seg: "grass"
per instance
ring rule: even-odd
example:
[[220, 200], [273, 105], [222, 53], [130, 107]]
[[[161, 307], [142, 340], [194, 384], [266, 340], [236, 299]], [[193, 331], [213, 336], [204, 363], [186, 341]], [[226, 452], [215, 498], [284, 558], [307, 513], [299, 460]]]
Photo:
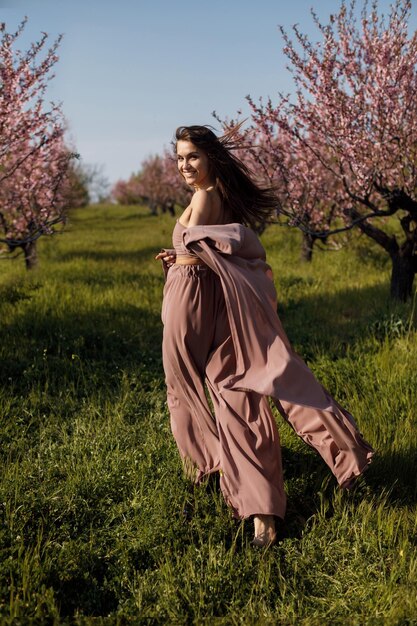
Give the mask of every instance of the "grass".
[[185, 479], [170, 430], [161, 358], [160, 308], [163, 285], [161, 267], [152, 259], [161, 246], [171, 245], [172, 217], [150, 217], [143, 208], [100, 206], [74, 212], [64, 234], [39, 242], [40, 268], [27, 276], [21, 260], [0, 262], [0, 429], [2, 444], [0, 454], [0, 619], [2, 624], [328, 624], [412, 624], [417, 614], [417, 505], [416, 476], [417, 430], [415, 420], [417, 341], [413, 304], [399, 305], [389, 302], [389, 268], [386, 257], [364, 237], [340, 252], [315, 252], [312, 265], [299, 261], [299, 234], [272, 227], [261, 236], [276, 278], [282, 320], [293, 343], [328, 389], [356, 416], [363, 434], [377, 449], [376, 459], [353, 493], [341, 492], [325, 466], [279, 418], [289, 508], [280, 544], [262, 552], [250, 547], [251, 523], [233, 520], [213, 479], [197, 489]]

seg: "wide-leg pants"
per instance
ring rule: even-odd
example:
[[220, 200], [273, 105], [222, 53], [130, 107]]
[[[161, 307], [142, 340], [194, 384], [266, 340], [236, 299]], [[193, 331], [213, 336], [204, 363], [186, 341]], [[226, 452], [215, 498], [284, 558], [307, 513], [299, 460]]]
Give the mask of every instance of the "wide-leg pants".
[[[192, 474], [197, 482], [210, 473], [220, 471], [220, 488], [227, 503], [231, 506], [236, 517], [245, 518], [255, 514], [270, 514], [284, 518], [286, 503], [283, 479], [279, 434], [267, 398], [253, 391], [224, 390], [221, 383], [235, 371], [235, 359], [224, 297], [219, 277], [208, 267], [200, 265], [174, 265], [170, 268], [165, 286], [162, 309], [163, 333], [163, 361], [172, 431], [187, 471]], [[212, 402], [214, 413], [210, 409], [205, 384]]]

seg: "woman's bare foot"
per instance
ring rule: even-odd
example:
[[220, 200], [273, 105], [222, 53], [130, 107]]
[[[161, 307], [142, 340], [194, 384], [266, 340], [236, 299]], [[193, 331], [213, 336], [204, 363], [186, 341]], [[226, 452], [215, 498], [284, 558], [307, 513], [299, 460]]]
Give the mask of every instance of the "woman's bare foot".
[[275, 521], [274, 516], [270, 515], [258, 515], [254, 517], [254, 535], [253, 544], [258, 547], [263, 547], [271, 545], [276, 542], [276, 538]]

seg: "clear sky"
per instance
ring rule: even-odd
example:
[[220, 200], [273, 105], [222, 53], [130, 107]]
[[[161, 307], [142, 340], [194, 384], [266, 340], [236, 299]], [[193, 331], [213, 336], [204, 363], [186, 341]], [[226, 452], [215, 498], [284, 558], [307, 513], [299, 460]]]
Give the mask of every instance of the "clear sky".
[[[245, 95], [275, 97], [278, 91], [291, 91], [291, 78], [285, 67], [279, 23], [289, 30], [295, 22], [315, 39], [318, 35], [310, 14], [312, 5], [323, 21], [340, 6], [335, 0], [28, 0], [0, 0], [0, 21], [6, 22], [7, 30], [12, 31], [26, 14], [30, 18], [20, 43], [22, 47], [39, 38], [41, 31], [46, 31], [52, 40], [60, 33], [64, 34], [50, 94], [52, 100], [61, 101], [74, 143], [86, 163], [101, 164], [111, 183], [139, 170], [141, 161], [150, 154], [159, 152], [170, 143], [175, 127], [184, 124], [216, 124], [211, 114], [214, 109], [222, 117], [232, 117], [240, 107], [245, 111]], [[379, 0], [380, 11], [388, 12], [389, 0]], [[412, 28], [417, 28], [416, 9], [413, 5]]]

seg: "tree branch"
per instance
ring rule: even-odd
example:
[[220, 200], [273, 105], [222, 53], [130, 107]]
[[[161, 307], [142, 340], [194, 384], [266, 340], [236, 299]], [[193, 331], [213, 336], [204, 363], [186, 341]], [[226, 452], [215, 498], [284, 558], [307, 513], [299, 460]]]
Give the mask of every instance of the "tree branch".
[[[64, 214], [61, 215], [42, 225], [42, 227], [36, 229], [31, 232], [27, 237], [20, 239], [0, 238], [0, 242], [5, 244], [12, 250], [28, 243], [35, 241], [45, 233], [45, 230], [59, 223], [65, 223], [66, 218]], [[56, 231], [53, 231], [49, 234], [56, 234]]]
[[[362, 220], [362, 221], [357, 222], [359, 229], [381, 246], [391, 255], [398, 251], [399, 247], [395, 236], [390, 236], [380, 229], [372, 225], [367, 222]], [[351, 214], [354, 219], [358, 213], [356, 209], [352, 209]]]
[[[357, 225], [360, 229], [362, 223], [371, 218], [376, 217], [385, 217], [393, 214], [392, 212], [381, 210], [376, 210], [362, 216], [357, 209], [349, 209], [345, 210], [345, 214], [349, 214], [353, 218], [350, 223], [338, 228], [331, 229], [323, 231], [316, 231], [313, 229], [306, 226], [306, 223], [301, 221], [301, 219], [282, 207], [279, 207], [278, 214], [282, 214], [290, 220], [289, 226], [294, 226], [298, 228], [304, 233], [313, 235], [318, 238], [322, 239], [332, 235], [351, 230]], [[368, 224], [369, 227], [379, 231], [384, 235], [389, 238], [382, 230]], [[277, 224], [275, 220], [265, 222], [268, 224]]]

